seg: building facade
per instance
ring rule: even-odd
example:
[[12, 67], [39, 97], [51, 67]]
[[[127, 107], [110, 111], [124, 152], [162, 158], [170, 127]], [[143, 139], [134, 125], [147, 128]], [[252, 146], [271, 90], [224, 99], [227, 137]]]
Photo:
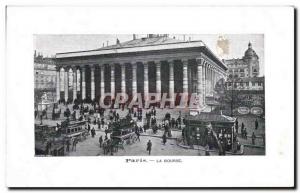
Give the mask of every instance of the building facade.
[[45, 57], [41, 54], [37, 54], [35, 51], [34, 58], [34, 81], [35, 101], [37, 103], [42, 101], [42, 98], [47, 98], [48, 100], [53, 102], [56, 101], [56, 66], [54, 58], [51, 58]]
[[252, 91], [250, 90], [257, 91], [264, 90], [264, 77], [255, 77], [251, 78], [239, 78], [234, 80], [232, 79], [228, 79], [226, 83], [227, 89], [232, 90], [230, 89], [241, 90], [247, 90]]
[[259, 75], [260, 71], [259, 64], [259, 58], [255, 51], [252, 49], [252, 45], [249, 41], [248, 47], [242, 59], [237, 59], [223, 60], [223, 61], [228, 67], [228, 78], [226, 82], [226, 85], [227, 89], [232, 90], [230, 89], [240, 90], [259, 91], [264, 90], [264, 77], [260, 77]]
[[34, 87], [35, 89], [44, 90], [55, 90], [56, 86], [56, 67], [55, 63], [54, 58], [47, 58], [40, 54], [38, 56], [35, 51], [34, 60], [34, 79], [35, 79], [34, 83]]
[[115, 97], [117, 93], [125, 93], [132, 97], [140, 92], [146, 101], [149, 93], [168, 93], [169, 98], [176, 98], [178, 93], [191, 94], [196, 92], [199, 97], [201, 106], [205, 106], [205, 97], [212, 94], [214, 86], [219, 79], [226, 77], [226, 72], [227, 68], [221, 60], [216, 57], [202, 41], [181, 41], [174, 38], [169, 38], [168, 35], [155, 35], [151, 34], [146, 37], [137, 39], [134, 35], [132, 40], [121, 43], [118, 39], [115, 45], [104, 47], [99, 49], [83, 51], [62, 53], [56, 53], [56, 60], [57, 67], [56, 76], [57, 82], [56, 86], [57, 100], [65, 100], [72, 101], [76, 99], [89, 100], [97, 100], [106, 93], [111, 93], [111, 97]]
[[228, 78], [245, 78], [258, 77], [259, 75], [259, 58], [255, 51], [252, 49], [252, 45], [249, 41], [248, 48], [245, 52], [244, 57], [243, 55], [242, 59], [235, 59], [223, 60], [223, 62], [227, 65], [228, 69]]

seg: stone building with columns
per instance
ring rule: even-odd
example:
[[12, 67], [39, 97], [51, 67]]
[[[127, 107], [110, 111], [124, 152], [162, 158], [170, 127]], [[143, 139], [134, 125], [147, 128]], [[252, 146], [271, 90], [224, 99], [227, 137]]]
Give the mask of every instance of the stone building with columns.
[[137, 39], [134, 35], [132, 40], [121, 43], [118, 39], [115, 45], [108, 46], [98, 49], [73, 52], [56, 53], [57, 77], [57, 82], [56, 86], [57, 100], [65, 100], [72, 101], [76, 99], [89, 101], [93, 100], [97, 100], [106, 93], [111, 93], [111, 97], [115, 97], [117, 93], [125, 93], [130, 97], [140, 92], [144, 100], [150, 93], [168, 93], [169, 97], [178, 99], [178, 93], [182, 93], [190, 95], [195, 92], [199, 98], [201, 106], [205, 106], [205, 99], [207, 95], [212, 95], [214, 86], [219, 79], [226, 77], [227, 66], [201, 41], [184, 41], [173, 38], [169, 38], [168, 35], [157, 35], [151, 34], [146, 37]]

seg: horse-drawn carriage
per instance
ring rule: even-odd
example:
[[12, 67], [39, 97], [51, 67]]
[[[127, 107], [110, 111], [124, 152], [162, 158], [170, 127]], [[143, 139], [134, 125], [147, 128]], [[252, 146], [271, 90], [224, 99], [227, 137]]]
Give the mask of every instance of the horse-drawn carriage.
[[86, 138], [87, 134], [88, 136], [88, 132], [85, 128], [86, 121], [72, 121], [66, 120], [61, 123], [61, 129], [60, 127], [61, 133], [61, 135], [65, 138], [69, 139], [72, 138], [76, 138], [80, 141], [81, 141]]
[[126, 117], [126, 118], [120, 120], [112, 123], [111, 126], [111, 139], [109, 142], [112, 150], [117, 151], [118, 149], [119, 148], [124, 149], [124, 144], [128, 144], [127, 145], [135, 143], [137, 141], [138, 137], [136, 133], [136, 130], [134, 121], [130, 118]]
[[48, 155], [55, 156], [63, 156], [64, 154], [64, 144], [63, 139], [57, 131], [55, 126], [41, 125], [35, 125], [35, 155], [38, 156], [44, 156]]

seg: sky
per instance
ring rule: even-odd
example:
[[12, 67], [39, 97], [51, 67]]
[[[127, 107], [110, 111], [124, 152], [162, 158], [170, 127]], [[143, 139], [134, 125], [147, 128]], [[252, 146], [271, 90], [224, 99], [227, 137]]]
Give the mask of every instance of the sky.
[[[248, 43], [251, 42], [253, 48], [257, 54], [259, 58], [260, 70], [260, 76], [264, 75], [264, 38], [263, 34], [213, 34], [205, 35], [199, 34], [195, 35], [189, 34], [168, 34], [171, 38], [175, 37], [176, 39], [183, 40], [185, 35], [185, 40], [191, 39], [192, 40], [202, 40], [212, 52], [221, 59], [243, 58], [244, 54], [248, 47]], [[97, 34], [87, 34], [83, 35], [75, 34], [64, 34], [62, 35], [34, 35], [34, 42], [36, 51], [41, 53], [45, 56], [54, 56], [56, 53], [95, 49], [103, 47], [103, 45], [111, 45], [116, 44], [117, 37], [121, 42], [132, 40], [133, 36], [132, 34], [111, 34], [107, 35], [103, 34], [95, 35]], [[229, 49], [228, 54], [224, 55], [220, 55], [218, 51], [217, 40], [218, 42], [220, 35], [228, 41]], [[137, 37], [139, 38], [147, 35], [138, 34]]]

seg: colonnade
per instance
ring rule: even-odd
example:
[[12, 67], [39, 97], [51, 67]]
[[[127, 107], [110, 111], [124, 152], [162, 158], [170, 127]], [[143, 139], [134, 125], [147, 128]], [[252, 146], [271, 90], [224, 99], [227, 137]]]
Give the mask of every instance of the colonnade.
[[[126, 63], [118, 63], [121, 68], [121, 93], [127, 93], [126, 90], [127, 79], [131, 78], [132, 97], [138, 92], [138, 80], [137, 76], [141, 76], [141, 74], [137, 74], [137, 65], [143, 65], [143, 91], [144, 97], [148, 97], [149, 91], [150, 76], [149, 69], [150, 65], [155, 65], [155, 75], [156, 93], [161, 95], [162, 89], [162, 84], [168, 84], [168, 92], [169, 98], [174, 98], [175, 94], [175, 77], [179, 76], [177, 71], [175, 74], [175, 65], [181, 64], [182, 66], [182, 90], [184, 94], [189, 94], [189, 77], [188, 75], [189, 67], [193, 62], [196, 67], [196, 73], [197, 79], [196, 92], [201, 99], [200, 101], [201, 105], [205, 105], [205, 97], [213, 94], [214, 86], [218, 80], [226, 75], [224, 70], [222, 69], [213, 62], [206, 58], [201, 57], [194, 59], [168, 60], [163, 62], [161, 61], [137, 62], [131, 62], [132, 76], [130, 77], [126, 77]], [[74, 101], [79, 95], [81, 99], [89, 98], [93, 101], [96, 97], [96, 86], [100, 87], [98, 93], [102, 96], [106, 93], [105, 90], [107, 82], [105, 76], [108, 72], [110, 75], [110, 92], [112, 97], [116, 96], [115, 64], [98, 64], [94, 65], [81, 65], [77, 66], [73, 65], [65, 66], [57, 66], [57, 79], [56, 90], [57, 100]], [[167, 61], [169, 69], [169, 73], [168, 82], [162, 82], [162, 73], [166, 73], [160, 69]], [[72, 98], [69, 96], [70, 90], [70, 86], [73, 90]], [[69, 82], [70, 72], [72, 75], [73, 81]], [[105, 69], [105, 65], [109, 65], [111, 70]], [[101, 77], [94, 77], [97, 69], [97, 74]], [[64, 74], [62, 79], [62, 68], [64, 68]], [[96, 78], [97, 78], [99, 84], [96, 84]], [[60, 84], [62, 80], [63, 84]]]

